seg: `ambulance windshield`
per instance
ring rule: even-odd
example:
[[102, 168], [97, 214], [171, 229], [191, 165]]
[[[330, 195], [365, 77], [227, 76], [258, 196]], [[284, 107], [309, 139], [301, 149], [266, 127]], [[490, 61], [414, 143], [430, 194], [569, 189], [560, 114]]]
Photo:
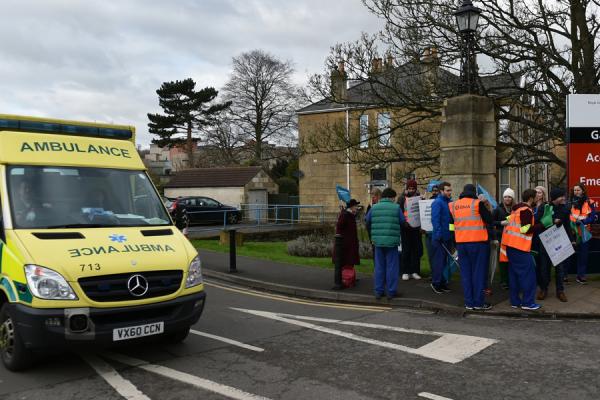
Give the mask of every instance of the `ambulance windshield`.
[[160, 199], [152, 186], [148, 177], [143, 171], [124, 170], [99, 168], [24, 166], [10, 166], [7, 170], [8, 190], [14, 228], [39, 229], [94, 227], [171, 225], [170, 220]]

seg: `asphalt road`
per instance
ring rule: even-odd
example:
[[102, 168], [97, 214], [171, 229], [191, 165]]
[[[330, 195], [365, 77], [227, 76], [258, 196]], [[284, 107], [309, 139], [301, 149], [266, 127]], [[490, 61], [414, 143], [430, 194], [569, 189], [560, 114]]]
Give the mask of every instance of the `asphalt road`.
[[0, 399], [199, 399], [424, 399], [600, 399], [598, 356], [600, 352], [599, 322], [514, 320], [474, 316], [466, 318], [406, 310], [327, 304], [286, 298], [208, 282], [208, 302], [203, 316], [186, 341], [181, 345], [141, 344], [99, 353], [70, 354], [48, 358], [35, 368], [25, 373], [13, 374], [0, 367]]

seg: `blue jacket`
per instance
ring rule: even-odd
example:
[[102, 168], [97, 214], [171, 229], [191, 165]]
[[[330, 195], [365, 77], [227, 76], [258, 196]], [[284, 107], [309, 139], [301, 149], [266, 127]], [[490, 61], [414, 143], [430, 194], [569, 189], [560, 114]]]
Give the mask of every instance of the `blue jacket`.
[[439, 195], [434, 201], [431, 208], [431, 216], [433, 228], [432, 235], [432, 240], [438, 240], [449, 241], [451, 238], [451, 234], [449, 229], [450, 221], [450, 212], [448, 204], [452, 201], [443, 195]]

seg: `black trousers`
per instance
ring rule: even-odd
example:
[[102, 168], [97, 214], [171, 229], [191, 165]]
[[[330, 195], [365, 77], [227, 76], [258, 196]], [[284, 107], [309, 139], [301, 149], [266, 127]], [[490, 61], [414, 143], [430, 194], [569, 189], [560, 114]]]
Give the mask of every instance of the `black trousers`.
[[416, 229], [403, 227], [401, 233], [402, 246], [401, 269], [401, 274], [410, 274], [415, 273], [420, 274], [420, 260], [423, 255], [423, 244], [420, 229]]

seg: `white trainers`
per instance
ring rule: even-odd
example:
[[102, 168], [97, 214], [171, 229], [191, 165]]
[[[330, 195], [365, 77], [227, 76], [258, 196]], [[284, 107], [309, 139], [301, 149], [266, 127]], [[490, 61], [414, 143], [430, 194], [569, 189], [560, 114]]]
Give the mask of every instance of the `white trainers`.
[[411, 276], [412, 278], [416, 280], [420, 280], [421, 278], [421, 276], [419, 274], [415, 273], [414, 272]]
[[402, 280], [407, 281], [409, 280], [409, 275], [407, 274], [403, 274], [402, 276]]

